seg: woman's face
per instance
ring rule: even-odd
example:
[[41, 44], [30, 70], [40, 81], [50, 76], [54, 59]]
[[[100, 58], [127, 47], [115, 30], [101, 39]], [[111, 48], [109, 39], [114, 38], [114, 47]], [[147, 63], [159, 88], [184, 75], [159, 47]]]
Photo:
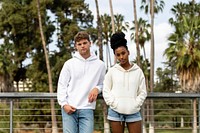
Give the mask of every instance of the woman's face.
[[129, 63], [129, 58], [128, 60], [129, 55], [129, 51], [123, 46], [121, 46], [116, 49], [115, 50], [115, 54], [116, 58], [119, 62], [122, 66], [123, 65], [127, 63]]

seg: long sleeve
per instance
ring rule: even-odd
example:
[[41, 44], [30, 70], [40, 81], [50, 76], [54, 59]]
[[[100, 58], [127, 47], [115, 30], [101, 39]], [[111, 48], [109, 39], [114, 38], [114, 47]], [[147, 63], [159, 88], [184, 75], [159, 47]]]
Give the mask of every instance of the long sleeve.
[[115, 96], [113, 95], [111, 91], [113, 83], [111, 74], [111, 70], [110, 72], [109, 70], [105, 76], [104, 83], [103, 92], [103, 96], [105, 101], [107, 105], [111, 106], [112, 108], [116, 108], [117, 106], [117, 104], [115, 100]]
[[143, 106], [142, 105], [147, 96], [147, 94], [145, 80], [144, 74], [141, 72], [141, 74], [139, 82], [139, 87], [137, 93], [138, 96], [137, 96], [136, 100], [139, 106]]
[[58, 81], [57, 96], [58, 101], [59, 105], [61, 105], [62, 108], [65, 104], [69, 104], [67, 102], [67, 95], [68, 97], [67, 92], [67, 90], [68, 84], [70, 80], [70, 73], [69, 69], [67, 65], [67, 63], [65, 63], [60, 73], [59, 79]]
[[103, 83], [105, 76], [106, 70], [105, 65], [101, 66], [104, 68], [100, 70], [102, 70], [101, 73], [99, 80], [99, 81], [96, 87], [98, 89], [99, 95], [102, 91], [103, 87]]

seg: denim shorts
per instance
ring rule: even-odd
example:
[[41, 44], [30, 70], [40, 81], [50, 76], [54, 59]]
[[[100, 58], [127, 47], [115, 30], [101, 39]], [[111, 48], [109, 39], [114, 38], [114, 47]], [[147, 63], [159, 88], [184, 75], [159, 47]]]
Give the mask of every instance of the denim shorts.
[[128, 122], [132, 122], [141, 121], [142, 120], [140, 112], [138, 112], [134, 114], [126, 115], [128, 114], [121, 114], [115, 111], [110, 108], [108, 110], [108, 114], [107, 119], [113, 121], [118, 121], [123, 122], [121, 121]]

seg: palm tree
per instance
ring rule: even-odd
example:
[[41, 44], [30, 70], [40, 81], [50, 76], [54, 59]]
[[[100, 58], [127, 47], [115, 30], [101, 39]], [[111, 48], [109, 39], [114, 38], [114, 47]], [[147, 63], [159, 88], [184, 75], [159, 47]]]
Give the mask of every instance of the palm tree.
[[[112, 0], [109, 0], [110, 7], [111, 19], [112, 24], [111, 22], [112, 26], [112, 34], [116, 33], [115, 32], [115, 29], [114, 16], [112, 2]], [[114, 65], [117, 61], [115, 57], [114, 55]]]
[[[165, 4], [163, 0], [154, 0], [154, 13], [157, 14], [158, 14], [158, 13], [163, 11], [164, 7]], [[145, 14], [149, 14], [151, 11], [151, 5], [150, 7], [151, 3], [151, 0], [142, 0], [141, 3], [142, 5], [140, 7], [141, 10], [144, 10]]]
[[[155, 50], [154, 45], [154, 0], [151, 0], [150, 5], [151, 22], [151, 51], [150, 68], [151, 68], [150, 71], [150, 92], [153, 92], [154, 82], [154, 52], [155, 54], [154, 50], [155, 52], [154, 48]], [[149, 133], [154, 133], [154, 112], [153, 101], [151, 98], [150, 103], [150, 117]]]
[[[159, 12], [163, 10], [164, 6], [164, 4], [165, 4], [163, 0], [142, 0], [142, 6], [139, 8], [144, 10], [146, 14], [149, 13], [150, 13], [151, 23], [151, 52], [150, 56], [151, 54], [150, 65], [151, 66], [150, 73], [150, 92], [153, 92], [154, 82], [154, 55], [155, 51], [154, 44], [154, 14], [158, 14]], [[151, 118], [150, 116], [151, 121], [150, 119], [150, 124], [149, 133], [154, 133], [154, 120], [153, 116], [154, 116], [153, 106], [153, 102], [154, 101], [150, 100], [151, 111], [150, 114]]]
[[134, 20], [135, 26], [135, 40], [136, 44], [137, 58], [136, 56], [138, 66], [140, 66], [141, 68], [140, 55], [139, 43], [139, 39], [138, 35], [139, 37], [138, 33], [139, 35], [138, 30], [138, 24], [137, 15], [136, 4], [136, 0], [133, 0], [134, 14], [134, 18], [135, 22]]
[[112, 30], [112, 34], [115, 33], [115, 29], [114, 18], [113, 8], [112, 4], [112, 0], [109, 0], [110, 9], [111, 17]]
[[130, 23], [126, 22], [125, 23], [124, 16], [120, 14], [116, 14], [115, 16], [114, 14], [114, 20], [116, 29], [115, 27], [115, 30], [116, 32], [127, 31], [128, 27], [129, 29], [129, 24]]
[[103, 54], [102, 39], [102, 25], [100, 16], [99, 11], [98, 0], [95, 0], [97, 15], [97, 22], [98, 36], [98, 43], [97, 41], [99, 48], [99, 56], [102, 61], [103, 59]]
[[[200, 32], [199, 34], [200, 27], [200, 23], [199, 14], [200, 4], [196, 4], [193, 0], [189, 4], [179, 3], [173, 7], [171, 11], [175, 14], [175, 19], [171, 18], [169, 20], [170, 24], [175, 27], [175, 32], [170, 35], [168, 39], [170, 41], [169, 46], [165, 51], [165, 55], [167, 56], [168, 60], [173, 62], [176, 66], [177, 72], [178, 78], [179, 76], [182, 91], [185, 92], [199, 93], [200, 91], [200, 80], [199, 82], [200, 76], [200, 44], [199, 46], [200, 38]], [[197, 133], [197, 126], [196, 99], [194, 99], [193, 102], [193, 133]]]
[[[95, 0], [96, 7], [97, 13], [97, 19], [98, 35], [98, 43], [100, 54], [100, 56], [99, 54], [101, 60], [103, 60], [103, 54], [102, 39], [102, 25], [101, 18], [99, 12], [98, 0]], [[103, 109], [104, 125], [104, 131], [105, 133], [109, 133], [110, 132], [110, 128], [109, 123], [107, 119], [107, 106], [104, 100], [102, 100]]]
[[101, 16], [102, 24], [102, 29], [103, 27], [102, 31], [103, 39], [103, 44], [106, 45], [106, 58], [107, 70], [110, 66], [111, 68], [111, 56], [109, 44], [109, 39], [110, 41], [109, 37], [110, 38], [112, 34], [112, 26], [110, 25], [111, 21], [111, 17], [107, 14], [105, 14]]
[[[148, 24], [147, 20], [143, 20], [142, 18], [139, 18], [138, 23], [138, 41], [141, 48], [142, 50], [143, 48], [143, 53], [145, 64], [142, 64], [146, 66], [147, 66], [147, 62], [148, 60], [146, 58], [146, 54], [144, 44], [145, 46], [145, 42], [150, 40], [150, 34], [148, 30], [150, 28], [150, 24]], [[148, 73], [145, 74], [146, 79], [146, 83], [147, 89], [148, 91], [149, 85], [148, 77], [149, 73]], [[134, 40], [136, 43], [135, 34], [137, 34], [133, 32], [132, 34], [131, 32], [131, 40]], [[135, 31], [135, 26], [134, 26], [130, 28], [131, 31]], [[135, 24], [134, 20], [133, 22], [133, 26]], [[143, 71], [147, 70], [145, 69], [147, 68], [143, 69]]]
[[[144, 45], [145, 47], [145, 42], [150, 40], [151, 38], [150, 39], [150, 34], [148, 30], [149, 30], [150, 26], [150, 25], [147, 20], [145, 20], [141, 18], [139, 18], [138, 23], [138, 38], [139, 44], [141, 48], [142, 50], [143, 48], [143, 52], [144, 60], [146, 60], [146, 54], [145, 49]], [[134, 40], [136, 43], [135, 34], [137, 33], [132, 32], [131, 35], [131, 40]], [[134, 26], [130, 28], [131, 31], [135, 31], [135, 26]], [[135, 23], [135, 21], [133, 21], [133, 26]]]
[[[175, 32], [169, 36], [168, 40], [170, 41], [169, 46], [165, 51], [165, 55], [167, 55], [169, 61], [171, 61], [175, 62], [181, 85], [182, 85], [182, 90], [185, 92], [199, 92], [200, 88], [197, 87], [200, 83], [198, 80], [199, 76], [200, 62], [200, 58], [199, 60], [200, 54], [199, 37], [200, 35], [199, 30], [200, 20], [196, 11], [197, 11], [195, 7], [200, 8], [200, 4], [190, 5], [193, 3], [191, 3], [187, 5], [182, 3], [179, 3], [172, 9], [173, 13], [176, 9], [176, 14], [177, 16], [175, 21], [173, 18], [169, 18], [169, 22], [175, 27]], [[180, 14], [177, 13], [182, 5], [182, 9]], [[188, 11], [188, 10], [193, 11], [193, 13], [189, 12]]]
[[[49, 61], [48, 52], [46, 46], [45, 37], [44, 39], [44, 34], [42, 26], [42, 23], [40, 9], [40, 0], [37, 0], [37, 5], [38, 15], [39, 25], [40, 31], [42, 42], [43, 47], [45, 55], [46, 63], [47, 70], [48, 74], [49, 88], [50, 93], [53, 93], [53, 88], [52, 81], [51, 70]], [[54, 101], [55, 100], [51, 99], [51, 109], [52, 125], [52, 133], [58, 133], [56, 118], [55, 111]]]
[[153, 92], [154, 78], [154, 14], [158, 14], [161, 10], [162, 13], [165, 4], [163, 0], [142, 0], [142, 2], [141, 0], [142, 4], [140, 8], [140, 9], [145, 11], [146, 14], [150, 13], [151, 17], [151, 73], [150, 71], [151, 75], [150, 80], [151, 84], [150, 87], [150, 91]]

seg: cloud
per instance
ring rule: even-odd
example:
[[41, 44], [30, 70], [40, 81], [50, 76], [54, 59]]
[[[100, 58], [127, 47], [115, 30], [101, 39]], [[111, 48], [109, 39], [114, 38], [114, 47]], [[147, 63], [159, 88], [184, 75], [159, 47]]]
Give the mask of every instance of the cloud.
[[[163, 56], [164, 52], [164, 50], [168, 47], [168, 43], [167, 39], [170, 33], [172, 33], [173, 30], [171, 26], [167, 23], [160, 23], [162, 24], [155, 25], [154, 28], [154, 38], [155, 42], [154, 51], [155, 70], [159, 67], [163, 67], [164, 66], [162, 62], [166, 62], [166, 58]], [[135, 42], [134, 42], [129, 39], [127, 39], [128, 43], [128, 45], [130, 52], [130, 60], [132, 60], [136, 58], [137, 52], [136, 54], [136, 49]], [[152, 43], [148, 42], [145, 45], [145, 49], [147, 58], [148, 58], [150, 62], [151, 44]], [[126, 33], [126, 37], [128, 38], [130, 37], [130, 33]], [[141, 49], [140, 54], [143, 55], [143, 50], [142, 51]]]
[[168, 23], [162, 23], [156, 26], [155, 27], [154, 34], [155, 32], [155, 64], [156, 68], [159, 67], [163, 67], [164, 65], [163, 66], [162, 62], [166, 62], [166, 58], [163, 55], [165, 50], [168, 46], [168, 39], [167, 41], [168, 36], [172, 33], [173, 29]]

